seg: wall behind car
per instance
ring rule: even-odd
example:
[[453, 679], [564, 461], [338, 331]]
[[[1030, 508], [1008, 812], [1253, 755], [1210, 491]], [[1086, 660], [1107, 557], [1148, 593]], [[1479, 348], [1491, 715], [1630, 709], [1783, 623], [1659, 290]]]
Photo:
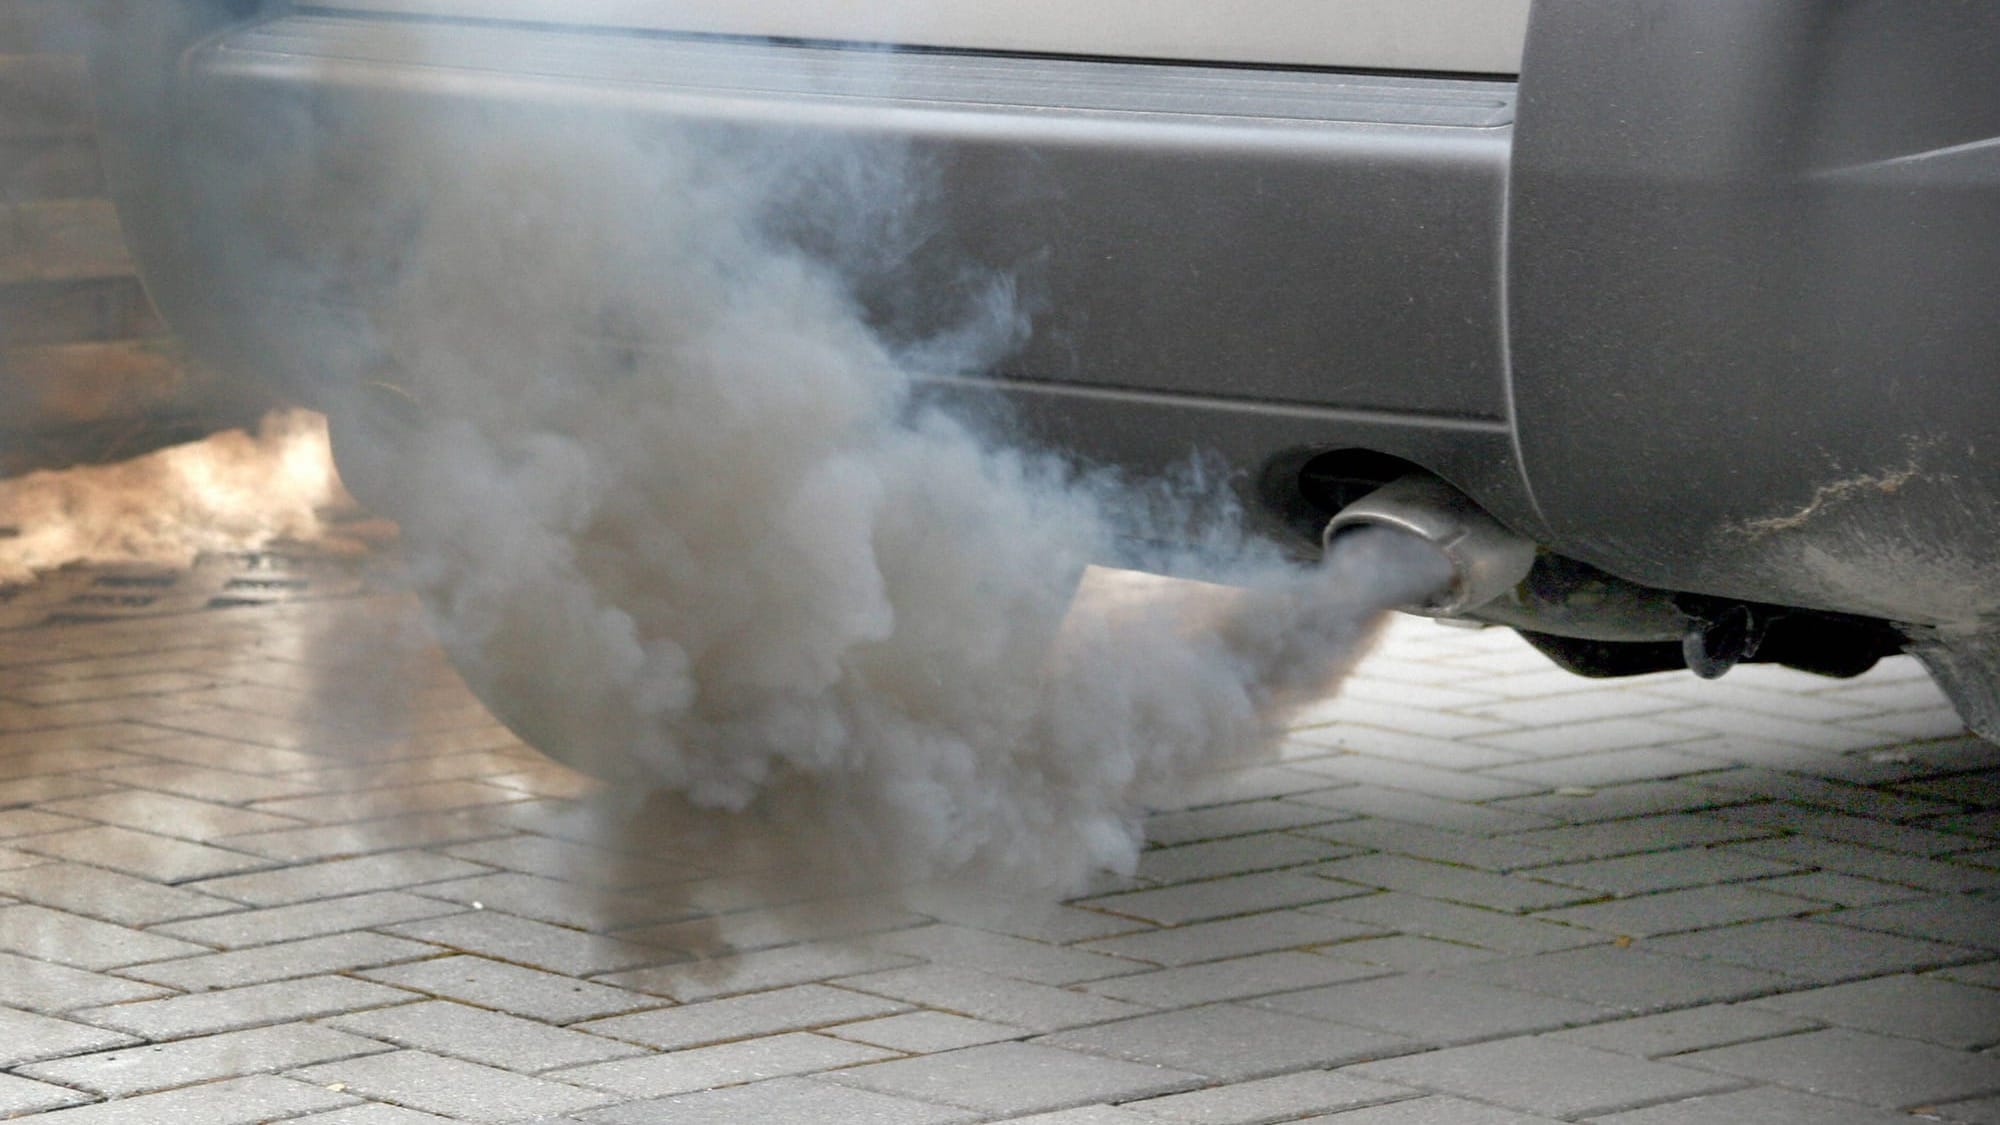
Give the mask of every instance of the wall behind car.
[[135, 0], [0, 0], [0, 476], [77, 463], [117, 460], [257, 419], [267, 404], [242, 399], [186, 361], [145, 297], [108, 198], [94, 129], [90, 79], [85, 54], [89, 39], [113, 4]]

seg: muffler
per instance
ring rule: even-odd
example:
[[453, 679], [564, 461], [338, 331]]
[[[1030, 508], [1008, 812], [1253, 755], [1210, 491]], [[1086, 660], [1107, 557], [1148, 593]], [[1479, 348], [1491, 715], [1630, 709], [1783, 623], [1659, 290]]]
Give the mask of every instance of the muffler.
[[1452, 583], [1424, 605], [1404, 607], [1410, 612], [1442, 617], [1458, 616], [1500, 597], [1523, 581], [1536, 560], [1536, 544], [1502, 526], [1470, 498], [1435, 476], [1415, 472], [1374, 490], [1338, 512], [1325, 529], [1322, 542], [1329, 550], [1339, 535], [1365, 526], [1393, 527], [1425, 539], [1445, 555], [1452, 568]]

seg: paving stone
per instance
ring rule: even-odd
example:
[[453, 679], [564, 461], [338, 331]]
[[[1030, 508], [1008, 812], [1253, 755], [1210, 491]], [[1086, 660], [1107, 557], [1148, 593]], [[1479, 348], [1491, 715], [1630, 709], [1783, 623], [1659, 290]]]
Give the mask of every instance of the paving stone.
[[1594, 1125], [1822, 1125], [1909, 1125], [1911, 1119], [1908, 1115], [1892, 1114], [1848, 1101], [1835, 1101], [1769, 1086], [1695, 1098], [1591, 1119]]
[[596, 1020], [577, 1025], [579, 1030], [642, 1044], [658, 1050], [674, 1050], [785, 1031], [820, 1028], [906, 1011], [907, 1004], [852, 990], [812, 984]]
[[610, 1094], [418, 1051], [402, 1050], [306, 1068], [295, 1072], [299, 1078], [325, 1086], [340, 1083], [346, 1090], [423, 1111], [485, 1122], [514, 1122], [571, 1113], [617, 1100]]
[[1596, 787], [1573, 787], [1545, 794], [1493, 802], [1490, 807], [1545, 816], [1561, 822], [1580, 825], [1653, 816], [1712, 812], [1731, 801], [1741, 801], [1749, 798], [1724, 794], [1683, 780], [1652, 780]]
[[1355, 887], [1306, 874], [1287, 872], [1263, 872], [1101, 896], [1082, 902], [1093, 908], [1161, 924], [1175, 925], [1320, 903], [1366, 893]]
[[459, 955], [366, 971], [358, 975], [387, 984], [561, 1025], [587, 1019], [661, 1006], [661, 998], [469, 955]]
[[994, 1116], [1021, 1115], [1104, 1102], [1117, 1102], [1171, 1092], [1200, 1084], [1203, 1079], [1191, 1073], [1031, 1044], [1003, 1043], [875, 1064], [831, 1073], [829, 1080], [898, 1097], [961, 1107]]
[[598, 932], [686, 918], [696, 912], [665, 894], [620, 892], [599, 886], [580, 885], [516, 872], [500, 872], [425, 885], [418, 889], [425, 896], [568, 928]]
[[1741, 998], [1778, 990], [1793, 982], [1775, 973], [1728, 964], [1716, 964], [1610, 945], [1484, 962], [1443, 970], [1450, 976], [1498, 987], [1516, 988], [1634, 1012], [1647, 1012]]
[[1734, 852], [1705, 848], [1688, 848], [1576, 863], [1533, 868], [1523, 873], [1534, 878], [1622, 895], [1634, 895], [1757, 879], [1759, 889], [1783, 891], [1770, 876], [1781, 876], [1800, 870], [1795, 865]]
[[487, 869], [468, 862], [419, 851], [399, 851], [207, 880], [191, 885], [200, 892], [256, 906], [284, 905], [361, 892], [401, 888], [484, 873]]
[[[1275, 911], [1103, 939], [1083, 945], [1087, 949], [1167, 966], [1177, 966], [1278, 950], [1308, 948], [1379, 933], [1378, 929], [1352, 921], [1295, 910]], [[1338, 901], [1327, 908], [1343, 906]]]
[[1574, 927], [1403, 893], [1391, 892], [1338, 901], [1309, 909], [1392, 931], [1473, 945], [1510, 953], [1548, 952], [1604, 942], [1604, 935]]
[[581, 1114], [580, 1120], [607, 1125], [655, 1125], [667, 1121], [679, 1125], [744, 1125], [753, 1121], [771, 1124], [812, 1122], [816, 1125], [959, 1125], [979, 1119], [965, 1110], [944, 1107], [803, 1078], [783, 1077], [722, 1089], [636, 1102]]
[[1374, 1107], [1307, 1119], [1301, 1125], [1558, 1125], [1553, 1119], [1446, 1096], [1435, 1096], [1396, 1102]]
[[168, 989], [6, 953], [0, 953], [0, 1004], [40, 1012], [60, 1012], [106, 1004], [148, 999], [165, 995]]
[[100, 970], [176, 956], [209, 952], [206, 947], [25, 903], [0, 908], [0, 949], [37, 959], [85, 969]]
[[848, 1023], [827, 1029], [826, 1034], [907, 1054], [927, 1054], [1023, 1038], [1031, 1034], [1024, 1029], [937, 1011], [914, 1011], [900, 1014]]
[[1957, 864], [1898, 854], [1844, 842], [1795, 836], [1746, 842], [1732, 846], [1749, 854], [1937, 892], [1961, 892], [2000, 886], [2000, 873]]
[[1035, 1042], [1198, 1073], [1228, 1081], [1239, 1081], [1309, 1067], [1328, 1067], [1405, 1052], [1417, 1045], [1401, 1036], [1233, 1004], [1221, 1004], [1167, 1012], [1061, 1032]]
[[268, 859], [111, 825], [102, 825], [19, 840], [14, 846], [46, 856], [102, 866], [162, 883], [174, 883], [267, 866]]
[[1933, 971], [1925, 976], [1951, 980], [1991, 989], [2000, 989], [2000, 961], [1955, 966]]
[[1141, 1014], [1148, 1010], [1137, 1005], [1050, 986], [1008, 980], [964, 968], [928, 965], [843, 979], [842, 986], [905, 1002], [950, 1011], [993, 1022], [1044, 1033]]
[[75, 1087], [110, 1097], [123, 1097], [168, 1088], [380, 1052], [390, 1048], [374, 1041], [306, 1023], [275, 1027], [262, 1027], [170, 1042], [126, 1047], [21, 1067], [20, 1073], [33, 1078]]
[[2000, 1058], [1970, 1055], [1911, 1040], [1837, 1028], [1704, 1051], [1677, 1057], [1677, 1062], [1829, 1096], [1891, 1108], [1905, 1108], [2000, 1092]]
[[1730, 1089], [1741, 1082], [1703, 1071], [1641, 1060], [1538, 1036], [1453, 1048], [1353, 1067], [1349, 1072], [1368, 1078], [1428, 1088], [1553, 1117], [1575, 1117], [1602, 1114], [1665, 1100]]
[[1267, 997], [1251, 1004], [1313, 1018], [1388, 1031], [1421, 1043], [1448, 1046], [1504, 1036], [1543, 1031], [1608, 1020], [1619, 1014], [1615, 1010], [1597, 1005], [1439, 977], [1398, 975]]
[[2000, 1045], [2000, 992], [1924, 977], [1896, 975], [1808, 991], [1784, 994], [1753, 1001], [1754, 1005], [1841, 1026], [1973, 1050]]
[[1821, 1024], [1752, 1006], [1755, 1001], [1736, 1004], [1712, 1004], [1552, 1033], [1550, 1038], [1593, 1048], [1652, 1059], [1817, 1029]]
[[99, 771], [95, 776], [125, 787], [154, 790], [218, 804], [235, 805], [310, 792], [314, 787], [302, 780], [211, 768], [180, 762], [127, 765]]
[[1157, 1119], [1110, 1105], [1098, 1104], [1007, 1119], [1011, 1125], [1157, 1125]]
[[158, 961], [125, 969], [123, 975], [188, 991], [219, 989], [396, 963], [430, 957], [441, 951], [435, 946], [367, 932], [350, 932], [174, 960]]
[[[1279, 951], [1125, 976], [1087, 983], [1083, 989], [1094, 994], [1158, 1008], [1183, 1007], [1291, 991], [1379, 975], [1383, 970], [1367, 967], [1342, 958], [1292, 951]], [[1333, 947], [1344, 954], [1349, 945]]]
[[1311, 793], [1293, 799], [1297, 802], [1372, 818], [1396, 821], [1405, 821], [1447, 831], [1495, 834], [1524, 832], [1551, 827], [1556, 823], [1552, 818], [1536, 814], [1511, 812], [1487, 806], [1450, 801], [1426, 795], [1371, 786], [1354, 786], [1347, 788]]
[[1141, 856], [1138, 872], [1142, 878], [1170, 884], [1251, 872], [1296, 867], [1348, 854], [1352, 849], [1295, 836], [1278, 834], [1231, 838], [1148, 850]]
[[808, 942], [797, 945], [598, 975], [596, 982], [659, 995], [688, 1003], [911, 966], [918, 959], [843, 942]]
[[1474, 773], [1370, 756], [1349, 753], [1323, 757], [1301, 764], [1299, 768], [1345, 782], [1411, 791], [1451, 800], [1477, 802], [1536, 793], [1545, 790], [1546, 785], [1511, 779], [1493, 772]]
[[0, 1074], [0, 1118], [33, 1115], [90, 1100], [89, 1096], [74, 1090], [10, 1075]]
[[1944, 896], [1842, 911], [1824, 919], [1837, 924], [1992, 950], [2000, 950], [2000, 900], [1970, 896]]
[[329, 976], [80, 1009], [72, 1017], [155, 1040], [224, 1031], [355, 1011], [411, 1000], [411, 993], [345, 977]]
[[1003, 977], [1052, 985], [1066, 985], [1145, 970], [1148, 965], [1125, 959], [951, 925], [940, 925], [890, 932], [872, 940], [873, 947], [940, 964], [960, 965]]
[[1161, 846], [1198, 842], [1327, 824], [1337, 819], [1339, 814], [1276, 799], [1159, 813], [1148, 817], [1145, 825], [1147, 839]]
[[808, 1032], [791, 1032], [689, 1049], [593, 1064], [553, 1072], [548, 1077], [614, 1091], [631, 1098], [652, 1098], [768, 1079], [830, 1070], [835, 1068], [898, 1057], [896, 1052]]
[[21, 1064], [126, 1045], [137, 1041], [130, 1037], [100, 1028], [8, 1008], [0, 1008], [0, 1069], [13, 1068]]
[[1749, 921], [1796, 916], [1823, 909], [1820, 904], [1743, 885], [1723, 884], [1648, 894], [1542, 912], [1537, 916], [1610, 933], [1640, 937], [1707, 929]]
[[314, 1085], [272, 1075], [250, 1075], [239, 1078], [61, 1110], [43, 1116], [45, 1125], [253, 1125], [292, 1117], [308, 1112], [353, 1104], [360, 1099]]
[[1494, 871], [1504, 871], [1547, 864], [1555, 857], [1545, 849], [1508, 839], [1446, 832], [1423, 825], [1375, 819], [1357, 819], [1316, 826], [1302, 833], [1337, 843], [1442, 863]]
[[1596, 896], [1591, 892], [1520, 878], [1392, 855], [1367, 855], [1329, 862], [1311, 869], [1318, 875], [1387, 890], [1392, 890], [1484, 908], [1519, 913], [1580, 902]]
[[439, 916], [460, 911], [461, 906], [401, 892], [375, 892], [278, 907], [247, 910], [154, 926], [151, 931], [226, 949], [238, 949], [356, 930], [392, 923]]
[[1961, 1122], [1967, 1125], [2000, 1125], [2000, 1096], [1954, 1102], [1936, 1107], [1928, 1107], [1934, 1116], [1954, 1122]]
[[1981, 845], [1976, 837], [1954, 833], [1938, 832], [1865, 818], [1778, 804], [1767, 804], [1720, 810], [1716, 815], [1749, 823], [1784, 828], [1794, 834], [1848, 842], [1882, 850], [1934, 858], [1974, 849]]
[[329, 1026], [393, 1044], [521, 1072], [535, 1072], [644, 1054], [643, 1048], [581, 1032], [553, 1027], [519, 1017], [449, 1001], [431, 1000], [325, 1020]]
[[449, 1124], [453, 1119], [380, 1103], [371, 1103], [290, 1119], [303, 1125], [432, 1125]]
[[1607, 786], [1632, 782], [1664, 779], [1715, 771], [1718, 767], [1712, 759], [1673, 750], [1653, 748], [1591, 753], [1583, 757], [1502, 766], [1486, 771], [1488, 776], [1532, 782], [1542, 786]]
[[298, 821], [318, 823], [344, 823], [412, 814], [429, 814], [520, 801], [530, 795], [519, 791], [475, 781], [458, 780], [287, 798], [258, 802], [257, 809]]
[[1234, 1083], [1129, 1103], [1127, 1107], [1145, 1115], [1147, 1120], [1158, 1119], [1189, 1125], [1263, 1125], [1412, 1097], [1409, 1088], [1364, 1080], [1344, 1073], [1311, 1070]]
[[577, 976], [622, 970], [668, 958], [655, 948], [611, 937], [582, 932], [491, 911], [478, 911], [383, 927], [386, 932], [463, 951]]
[[1814, 871], [1796, 875], [1759, 879], [1753, 884], [1759, 888], [1840, 906], [1858, 907], [1921, 897], [1923, 893], [1915, 889], [1834, 872]]
[[1829, 983], [1975, 960], [1981, 955], [1971, 949], [1812, 921], [1782, 919], [1649, 939], [1648, 949], [1772, 971], [1815, 983]]
[[1386, 970], [1417, 971], [1435, 970], [1506, 956], [1495, 951], [1462, 944], [1406, 935], [1347, 942], [1332, 948], [1339, 960]]
[[199, 842], [222, 836], [296, 826], [299, 822], [290, 818], [144, 790], [128, 789], [43, 805], [46, 811]]
[[[1505, 838], [1508, 842], [1529, 845], [1551, 855], [1554, 860], [1585, 861], [1642, 853], [1669, 851], [1689, 847], [1763, 839], [1776, 835], [1774, 830], [1754, 825], [1734, 823], [1710, 816], [1698, 815], [1659, 815], [1522, 832]], [[1817, 866], [1810, 859], [1795, 860], [1800, 866]]]
[[[514, 830], [496, 821], [488, 810], [475, 809], [463, 812], [394, 817], [353, 824], [318, 825], [226, 836], [215, 842], [232, 848], [291, 862], [332, 861], [355, 856], [487, 839], [511, 834]], [[351, 887], [342, 893], [351, 893], [366, 888]]]
[[162, 886], [133, 876], [78, 864], [50, 863], [24, 870], [0, 873], [0, 892], [45, 906], [128, 926], [149, 926], [164, 922], [215, 914], [236, 908], [235, 903], [182, 888]]

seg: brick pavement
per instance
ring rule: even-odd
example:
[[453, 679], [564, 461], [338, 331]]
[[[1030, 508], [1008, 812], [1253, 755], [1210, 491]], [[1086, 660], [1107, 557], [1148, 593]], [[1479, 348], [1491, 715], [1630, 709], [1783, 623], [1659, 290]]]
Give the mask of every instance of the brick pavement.
[[1711, 685], [1672, 675], [1602, 685], [1558, 673], [1508, 635], [1402, 621], [1340, 697], [1310, 712], [1277, 759], [1202, 781], [1181, 806], [1156, 813], [1141, 874], [1064, 905], [930, 892], [820, 909], [738, 862], [741, 834], [634, 856], [589, 829], [590, 784], [521, 747], [471, 700], [423, 639], [410, 602], [340, 587], [340, 598], [0, 630], [0, 1117], [38, 1115], [55, 1124], [175, 1121], [394, 1125], [430, 1121], [955, 1123], [1009, 1120], [1055, 1125], [1439, 1125], [2000, 1122], [2000, 752], [1966, 737], [1916, 667], [1900, 659], [1849, 683], [1751, 667]]

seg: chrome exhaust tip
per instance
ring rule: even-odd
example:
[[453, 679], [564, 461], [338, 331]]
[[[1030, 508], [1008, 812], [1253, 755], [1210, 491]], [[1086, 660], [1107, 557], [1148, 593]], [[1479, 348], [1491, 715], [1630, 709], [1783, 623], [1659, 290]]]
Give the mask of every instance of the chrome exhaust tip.
[[1374, 490], [1337, 513], [1324, 530], [1323, 546], [1330, 549], [1335, 538], [1358, 528], [1376, 526], [1392, 527], [1424, 539], [1443, 553], [1452, 566], [1452, 581], [1444, 590], [1423, 605], [1404, 607], [1410, 612], [1441, 617], [1455, 617], [1501, 597], [1525, 579], [1536, 558], [1536, 544], [1502, 526], [1470, 498], [1437, 477], [1416, 472]]

